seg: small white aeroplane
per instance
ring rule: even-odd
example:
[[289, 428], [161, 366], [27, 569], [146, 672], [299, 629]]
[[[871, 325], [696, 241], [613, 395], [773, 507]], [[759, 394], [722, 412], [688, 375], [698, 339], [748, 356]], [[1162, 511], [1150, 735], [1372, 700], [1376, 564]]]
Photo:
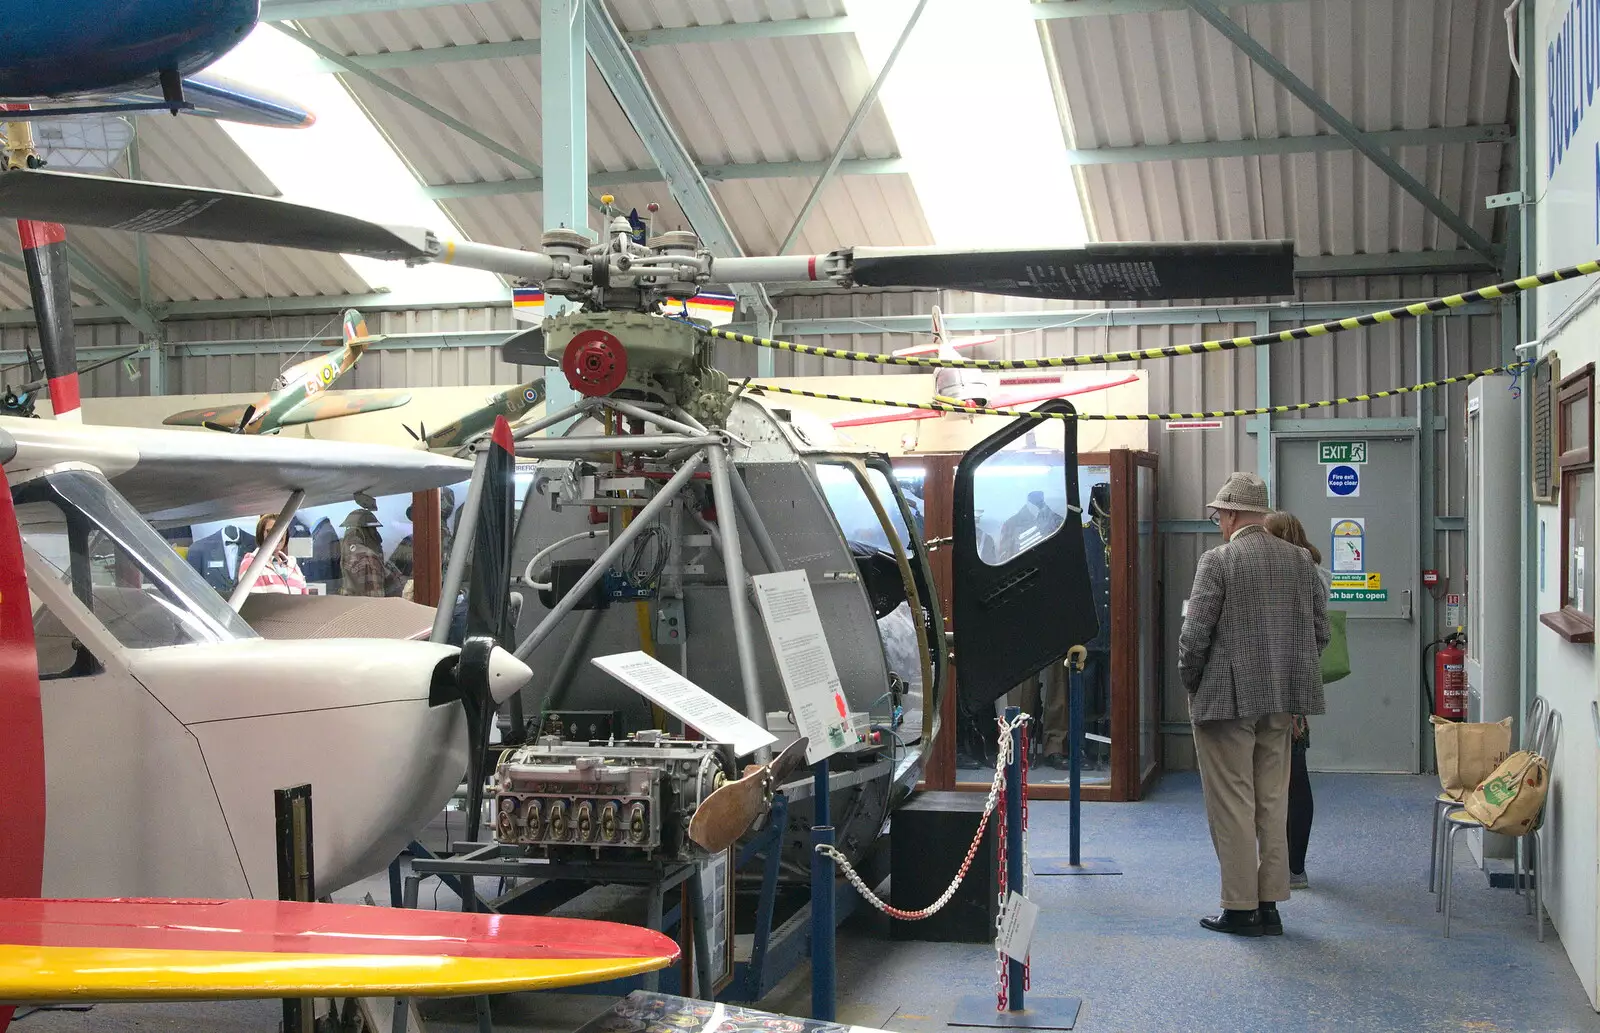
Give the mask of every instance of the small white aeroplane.
[[[277, 511], [285, 531], [297, 506], [429, 489], [467, 480], [470, 464], [421, 451], [351, 443], [107, 427], [0, 417], [0, 463], [15, 505], [33, 611], [43, 710], [46, 789], [43, 893], [68, 897], [157, 896], [237, 898], [277, 896], [273, 790], [308, 783], [313, 787], [317, 884], [325, 893], [381, 870], [442, 809], [468, 769], [470, 718], [520, 688], [531, 675], [526, 666], [470, 629], [463, 649], [437, 642], [338, 637], [314, 614], [318, 604], [340, 608], [342, 627], [363, 627], [347, 610], [354, 600], [304, 597], [303, 640], [263, 639], [237, 611], [256, 572], [248, 569], [232, 601], [216, 594], [148, 523], [200, 521]], [[422, 637], [434, 611], [399, 600], [360, 600], [377, 608], [413, 607], [396, 638]], [[504, 571], [481, 580], [485, 591], [505, 595]], [[276, 532], [257, 548], [263, 559], [276, 547]]]
[[[1021, 371], [999, 379], [980, 369], [941, 366], [935, 370], [933, 402], [969, 408], [1008, 408], [1104, 390], [1135, 382], [1138, 377], [1130, 374], [1091, 384], [1067, 387], [1060, 373], [1045, 369], [1037, 372]], [[895, 356], [934, 356], [947, 360], [959, 359], [959, 351], [994, 342], [999, 338], [988, 334], [954, 339], [948, 334], [940, 309], [936, 306], [931, 309], [932, 342], [894, 351]], [[897, 422], [927, 420], [955, 414], [934, 410], [904, 410], [835, 420], [831, 426], [841, 429]]]

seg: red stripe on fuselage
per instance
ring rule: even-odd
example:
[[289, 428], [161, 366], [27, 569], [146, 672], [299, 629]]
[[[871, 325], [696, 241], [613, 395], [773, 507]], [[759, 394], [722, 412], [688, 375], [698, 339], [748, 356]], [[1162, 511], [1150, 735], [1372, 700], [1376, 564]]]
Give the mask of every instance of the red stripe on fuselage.
[[56, 416], [78, 409], [81, 403], [78, 372], [72, 372], [59, 377], [51, 378], [48, 382], [52, 411]]
[[491, 436], [493, 443], [508, 452], [513, 452], [515, 447], [509, 423], [504, 416], [496, 416]]
[[41, 892], [45, 829], [45, 780], [42, 714], [32, 615], [17, 520], [8, 488], [0, 492], [0, 788], [0, 897], [34, 897]]
[[54, 244], [64, 243], [66, 239], [65, 227], [59, 224], [26, 220], [18, 220], [18, 229], [22, 246], [26, 251]]

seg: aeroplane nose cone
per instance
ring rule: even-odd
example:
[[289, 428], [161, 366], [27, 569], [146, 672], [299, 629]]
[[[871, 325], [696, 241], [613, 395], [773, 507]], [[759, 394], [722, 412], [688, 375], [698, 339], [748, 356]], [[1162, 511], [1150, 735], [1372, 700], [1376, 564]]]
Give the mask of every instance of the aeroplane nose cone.
[[489, 662], [489, 684], [491, 697], [497, 704], [502, 703], [528, 683], [532, 675], [531, 669], [511, 652], [497, 646], [492, 650]]

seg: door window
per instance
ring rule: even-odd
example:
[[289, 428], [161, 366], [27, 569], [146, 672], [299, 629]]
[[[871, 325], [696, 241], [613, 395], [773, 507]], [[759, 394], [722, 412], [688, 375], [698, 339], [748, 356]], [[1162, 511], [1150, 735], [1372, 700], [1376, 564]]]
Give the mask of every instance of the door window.
[[972, 484], [974, 515], [977, 526], [979, 559], [991, 566], [1001, 566], [1052, 538], [1060, 531], [1072, 506], [1068, 499], [1065, 475], [1065, 421], [1049, 420], [1032, 427], [984, 459], [974, 472]]

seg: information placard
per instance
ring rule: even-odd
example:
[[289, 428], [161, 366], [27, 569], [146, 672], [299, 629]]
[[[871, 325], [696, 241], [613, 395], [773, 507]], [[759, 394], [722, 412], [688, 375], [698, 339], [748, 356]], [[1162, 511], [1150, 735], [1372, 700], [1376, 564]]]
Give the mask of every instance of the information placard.
[[808, 739], [807, 762], [814, 764], [859, 741], [859, 736], [851, 725], [849, 710], [824, 632], [811, 587], [804, 571], [785, 571], [753, 576], [758, 606], [765, 623], [799, 733]]
[[712, 742], [732, 743], [737, 754], [742, 756], [775, 742], [777, 737], [709, 693], [642, 651], [624, 653], [593, 658], [592, 663], [689, 725]]

